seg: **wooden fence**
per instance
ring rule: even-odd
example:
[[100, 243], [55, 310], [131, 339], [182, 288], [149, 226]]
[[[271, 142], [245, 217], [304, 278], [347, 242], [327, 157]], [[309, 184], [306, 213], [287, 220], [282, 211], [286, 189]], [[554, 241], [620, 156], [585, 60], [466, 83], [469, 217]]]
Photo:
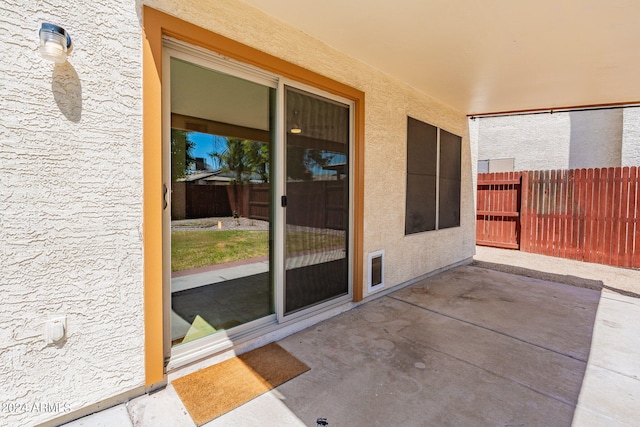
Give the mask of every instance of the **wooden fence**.
[[177, 182], [171, 184], [171, 215], [172, 219], [202, 218], [231, 216], [232, 212], [229, 202], [226, 186], [202, 185], [186, 182]]
[[476, 239], [476, 244], [511, 249], [519, 249], [520, 235], [520, 225], [521, 185], [522, 173], [516, 172], [478, 174], [477, 202]]
[[[287, 183], [287, 223], [291, 224], [311, 227], [344, 230], [347, 222], [347, 206], [345, 198], [346, 185], [345, 181], [305, 181]], [[269, 220], [270, 206], [270, 184], [238, 184], [224, 186], [228, 191], [229, 204], [232, 210], [242, 217], [264, 220]]]
[[[640, 178], [637, 166], [620, 168], [540, 171], [519, 172], [522, 184], [519, 199], [520, 206], [519, 213], [515, 218], [514, 235], [517, 239], [519, 249], [523, 251], [615, 266], [640, 268]], [[515, 189], [508, 190], [508, 184], [497, 184], [505, 179], [504, 174], [478, 174], [478, 229], [477, 238], [478, 244], [492, 245], [492, 240], [499, 240], [500, 232], [504, 241], [506, 217], [480, 216], [483, 212], [492, 213], [499, 202], [503, 203], [505, 213], [514, 214]]]

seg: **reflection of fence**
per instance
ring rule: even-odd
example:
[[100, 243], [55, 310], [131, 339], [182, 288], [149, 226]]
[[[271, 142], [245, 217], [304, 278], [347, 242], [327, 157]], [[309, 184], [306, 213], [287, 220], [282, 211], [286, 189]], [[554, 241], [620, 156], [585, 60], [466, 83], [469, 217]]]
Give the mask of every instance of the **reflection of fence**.
[[232, 214], [227, 193], [226, 186], [200, 185], [194, 183], [182, 182], [172, 183], [171, 208], [172, 219], [186, 219], [229, 216]]
[[[345, 181], [311, 181], [309, 182], [287, 182], [287, 205], [286, 212], [288, 224], [320, 228], [326, 228], [343, 230], [346, 223]], [[240, 216], [256, 219], [268, 220], [269, 214], [270, 189], [269, 184], [242, 184], [227, 186], [232, 209], [237, 211]]]
[[[521, 211], [519, 216], [520, 232], [520, 247], [522, 251], [617, 266], [640, 268], [640, 175], [637, 167], [542, 171], [522, 172]], [[478, 213], [480, 213], [480, 184], [499, 179], [497, 174], [479, 174]]]
[[347, 210], [345, 189], [346, 181], [311, 181], [309, 182], [293, 182], [287, 183], [287, 224], [321, 228], [325, 228], [341, 230], [345, 229]]
[[[270, 210], [270, 184], [203, 185], [180, 182], [172, 184], [172, 219], [199, 218], [222, 216], [231, 216], [234, 210], [242, 217], [261, 220], [269, 220]], [[287, 223], [293, 225], [344, 230], [347, 218], [347, 201], [345, 191], [346, 181], [311, 181], [287, 183]]]
[[227, 191], [232, 211], [237, 212], [239, 216], [254, 219], [269, 221], [270, 184], [231, 184], [225, 186]]

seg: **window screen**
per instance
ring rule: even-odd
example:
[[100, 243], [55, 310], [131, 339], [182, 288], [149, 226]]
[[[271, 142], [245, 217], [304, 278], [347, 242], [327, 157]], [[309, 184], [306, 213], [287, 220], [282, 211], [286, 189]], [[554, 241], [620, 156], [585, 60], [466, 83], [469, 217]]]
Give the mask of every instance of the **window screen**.
[[437, 149], [437, 131], [436, 127], [409, 117], [407, 129], [407, 186], [406, 203], [405, 234], [411, 234], [436, 229], [436, 207], [435, 203], [436, 193]]
[[439, 204], [438, 229], [460, 226], [460, 200], [461, 178], [461, 138], [444, 130], [440, 130], [440, 159], [439, 182]]
[[408, 116], [407, 129], [407, 182], [405, 228], [405, 234], [411, 234], [445, 228], [460, 226], [461, 154], [461, 137], [440, 129], [434, 126], [412, 118]]

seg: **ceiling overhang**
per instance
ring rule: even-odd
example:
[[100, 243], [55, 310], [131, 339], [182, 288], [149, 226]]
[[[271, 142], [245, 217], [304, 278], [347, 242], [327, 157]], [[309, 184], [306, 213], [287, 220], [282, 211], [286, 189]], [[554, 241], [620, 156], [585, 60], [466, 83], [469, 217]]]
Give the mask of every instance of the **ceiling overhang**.
[[243, 1], [333, 47], [396, 78], [468, 115], [585, 106], [636, 103], [640, 102], [640, 3], [636, 0], [618, 0], [607, 2], [600, 0], [539, 0], [533, 1], [489, 0], [478, 2], [463, 0], [402, 0], [390, 2], [373, 2], [369, 0], [297, 0], [243, 0]]

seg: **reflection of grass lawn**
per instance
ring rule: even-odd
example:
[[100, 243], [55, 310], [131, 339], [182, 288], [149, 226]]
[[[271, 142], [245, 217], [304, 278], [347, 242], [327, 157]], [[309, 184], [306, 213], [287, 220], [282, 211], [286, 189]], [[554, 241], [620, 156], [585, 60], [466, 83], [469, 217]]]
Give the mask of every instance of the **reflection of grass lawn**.
[[[201, 267], [209, 265], [260, 257], [268, 255], [268, 231], [255, 231], [233, 230], [228, 231], [210, 230], [208, 231], [172, 231], [171, 244], [171, 263], [172, 271], [178, 271]], [[296, 232], [287, 234], [287, 253], [290, 254], [307, 250], [316, 250], [338, 247], [344, 244], [343, 236], [339, 235], [308, 232]]]
[[301, 251], [316, 250], [334, 248], [338, 246], [344, 245], [344, 237], [340, 235], [309, 232], [292, 232], [287, 234], [286, 250], [287, 254], [294, 254]]
[[268, 231], [244, 231], [240, 230], [222, 231], [215, 231], [172, 231], [171, 246], [171, 261], [172, 271], [177, 271], [195, 268], [215, 264], [259, 257], [268, 255]]

